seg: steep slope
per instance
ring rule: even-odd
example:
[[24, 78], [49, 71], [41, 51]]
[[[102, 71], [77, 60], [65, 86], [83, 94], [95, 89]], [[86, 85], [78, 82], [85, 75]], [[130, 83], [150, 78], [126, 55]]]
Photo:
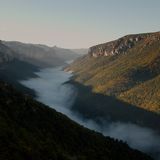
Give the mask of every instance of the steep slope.
[[[90, 48], [88, 55], [84, 57], [79, 59], [69, 66], [67, 70], [71, 70], [75, 72], [75, 80], [79, 82], [92, 87], [94, 92], [99, 93], [106, 95], [115, 97], [121, 100], [137, 106], [154, 112], [159, 113], [160, 108], [160, 104], [158, 99], [160, 99], [159, 94], [159, 90], [158, 77], [160, 73], [160, 31], [155, 33], [151, 33], [134, 35], [130, 35], [126, 36], [114, 41], [103, 44], [98, 45]], [[148, 94], [145, 98], [141, 95], [145, 95]], [[141, 87], [141, 89], [138, 88]], [[150, 101], [150, 103], [147, 102]]]
[[160, 125], [159, 127], [160, 120], [160, 116], [157, 114], [135, 106], [117, 99], [116, 97], [104, 95], [100, 93], [98, 93], [92, 92], [92, 88], [90, 87], [84, 86], [84, 85], [74, 81], [75, 80], [70, 80], [72, 81], [68, 82], [75, 86], [76, 89], [77, 87], [77, 94], [76, 99], [74, 103], [71, 107], [71, 109], [74, 113], [78, 112], [78, 116], [79, 114], [85, 119], [90, 119], [94, 121], [99, 125], [105, 128], [111, 123], [115, 122], [129, 124], [127, 123], [135, 124], [141, 127], [144, 127], [152, 129], [159, 134], [160, 134]]
[[9, 62], [13, 60], [13, 53], [12, 52], [7, 46], [3, 45], [2, 41], [0, 41], [0, 65], [1, 65], [5, 63]]
[[157, 111], [155, 112], [160, 113], [160, 75], [158, 75], [158, 76], [152, 79], [147, 81], [147, 82], [140, 84], [130, 89], [125, 92], [124, 92], [119, 95], [119, 99], [121, 99], [126, 102], [131, 103], [142, 108], [152, 111]]
[[13, 51], [11, 49], [0, 42], [0, 80], [2, 80], [8, 82], [12, 84], [18, 88], [26, 93], [29, 93], [35, 96], [35, 94], [32, 90], [25, 87], [18, 82], [21, 80], [23, 80], [28, 78], [29, 77], [35, 77], [37, 76], [33, 73], [40, 70], [39, 69], [37, 66], [36, 66], [21, 60], [18, 60], [15, 56], [16, 53]]
[[11, 41], [9, 42], [3, 41], [3, 43], [12, 49], [16, 54], [15, 53], [16, 58], [20, 59], [21, 60], [26, 61], [35, 65], [47, 67], [50, 66], [55, 66], [64, 64], [66, 60], [71, 60], [75, 59], [80, 56], [81, 55], [79, 55], [68, 49], [59, 48], [55, 46], [56, 47], [50, 47], [45, 45], [37, 44], [28, 44], [19, 42]]
[[27, 96], [23, 95], [10, 86], [6, 83], [0, 82], [0, 146], [0, 159], [3, 160], [5, 159], [10, 160], [26, 160], [30, 159], [37, 160], [46, 160], [50, 159], [57, 160], [74, 160], [72, 159], [81, 160], [98, 160], [111, 160], [109, 159], [115, 160], [119, 159], [128, 160], [147, 160], [152, 159], [136, 150], [131, 149], [124, 143], [120, 141], [114, 140], [108, 137], [105, 137], [100, 134], [93, 131], [87, 129], [77, 124], [69, 119], [65, 116], [46, 106], [40, 103], [39, 103]]
[[80, 49], [71, 49], [72, 51], [78, 54], [84, 55], [88, 53], [88, 49], [82, 48]]

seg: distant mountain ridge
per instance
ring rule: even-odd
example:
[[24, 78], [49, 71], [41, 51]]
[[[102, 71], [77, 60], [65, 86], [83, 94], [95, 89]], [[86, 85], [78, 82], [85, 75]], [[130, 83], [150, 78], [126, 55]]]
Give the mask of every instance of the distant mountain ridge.
[[21, 60], [26, 61], [35, 65], [42, 66], [52, 66], [61, 65], [65, 63], [65, 61], [78, 58], [80, 55], [68, 49], [59, 48], [55, 46], [56, 47], [50, 47], [45, 45], [37, 44], [30, 44], [14, 41], [3, 41], [3, 44], [7, 46], [12, 49], [15, 53], [15, 57]]
[[22, 91], [24, 90], [25, 92], [35, 96], [35, 92], [21, 85], [19, 81], [22, 80], [29, 78], [37, 77], [35, 73], [36, 72], [38, 72], [41, 68], [50, 67], [54, 67], [62, 65], [67, 65], [68, 61], [73, 60], [81, 55], [74, 52], [68, 49], [59, 48], [55, 46], [54, 47], [50, 47], [45, 45], [39, 44], [28, 44], [14, 41], [8, 42], [4, 41], [0, 41], [0, 80], [2, 80], [12, 84]]
[[2, 41], [0, 41], [0, 65], [3, 63], [5, 63], [13, 60], [14, 56], [13, 55], [13, 51], [2, 43]]
[[33, 73], [39, 71], [39, 67], [38, 67], [27, 62], [22, 60], [17, 59], [15, 55], [16, 53], [11, 49], [5, 45], [1, 42], [0, 43], [0, 80], [3, 81], [10, 83], [16, 87], [17, 88], [24, 92], [32, 95], [35, 96], [35, 92], [30, 89], [25, 87], [18, 82], [21, 80], [23, 80], [28, 78], [29, 77], [37, 77], [35, 73]]
[[128, 35], [111, 42], [109, 42], [91, 47], [89, 50], [88, 55], [79, 59], [69, 66], [67, 70], [72, 70], [75, 74], [74, 80], [86, 85], [91, 86], [94, 92], [100, 93], [106, 95], [115, 97], [120, 100], [144, 109], [158, 113], [160, 113], [160, 85], [159, 81], [160, 71], [160, 32], [156, 32], [154, 33], [139, 34], [133, 35]]
[[84, 48], [80, 48], [82, 49], [71, 49], [72, 51], [78, 54], [84, 55], [88, 53], [88, 49]]
[[102, 56], [116, 55], [120, 54], [124, 54], [126, 53], [131, 49], [137, 45], [135, 44], [139, 44], [140, 41], [145, 41], [145, 46], [150, 45], [156, 41], [160, 40], [160, 32], [155, 32], [157, 33], [148, 33], [140, 34], [128, 35], [113, 41], [102, 44], [97, 45], [90, 48], [88, 53], [95, 57]]

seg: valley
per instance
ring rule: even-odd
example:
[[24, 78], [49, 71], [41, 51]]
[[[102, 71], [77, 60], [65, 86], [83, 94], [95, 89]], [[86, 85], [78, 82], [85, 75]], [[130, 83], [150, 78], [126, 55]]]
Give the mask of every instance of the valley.
[[[123, 51], [120, 49], [118, 53], [110, 54], [102, 54], [102, 50], [97, 50], [97, 46], [90, 49], [88, 55], [82, 55], [80, 54], [75, 56], [76, 60], [72, 59], [73, 52], [55, 47], [51, 48], [43, 45], [25, 44], [18, 42], [10, 42], [0, 43], [1, 62], [0, 67], [0, 79], [11, 84], [26, 95], [32, 96], [36, 100], [65, 115], [82, 126], [101, 133], [105, 136], [114, 138], [125, 142], [134, 149], [137, 149], [149, 155], [157, 160], [160, 155], [160, 131], [159, 124], [160, 120], [159, 111], [159, 100], [158, 102], [159, 84], [159, 57], [159, 51], [158, 47], [159, 41], [153, 39], [154, 35], [148, 37], [149, 34], [144, 34], [137, 39], [137, 35], [133, 36], [126, 36], [115, 43], [117, 45], [123, 43], [130, 46]], [[137, 52], [146, 41], [145, 36], [153, 40], [147, 48], [142, 49], [141, 53]], [[133, 45], [129, 45], [132, 38]], [[140, 103], [142, 104], [138, 105], [137, 96]], [[85, 50], [74, 50], [80, 52]], [[60, 54], [56, 59], [56, 54]], [[134, 57], [136, 61], [132, 61]], [[141, 61], [142, 57], [145, 61]], [[125, 96], [128, 100], [124, 100]], [[96, 50], [96, 57], [94, 50]], [[137, 95], [142, 94], [141, 97]], [[114, 42], [111, 42], [112, 46]], [[143, 93], [145, 90], [146, 94]], [[127, 41], [129, 37], [129, 42]], [[150, 99], [149, 104], [148, 99]]]
[[0, 111], [0, 160], [160, 160], [160, 23], [159, 19], [160, 15], [160, 0], [136, 0], [132, 1], [124, 0], [66, 0], [0, 0]]
[[[78, 82], [87, 86], [91, 86], [93, 92], [102, 94], [108, 96], [114, 97], [119, 100], [130, 104], [137, 107], [159, 114], [160, 104], [159, 98], [160, 88], [159, 84], [160, 66], [160, 32], [153, 33], [133, 35], [128, 35], [111, 42], [94, 46], [89, 49], [89, 54], [77, 60], [69, 66], [66, 70], [72, 70], [75, 75], [74, 81]], [[114, 52], [114, 54], [105, 55], [106, 51]], [[128, 45], [132, 42], [135, 45]], [[113, 51], [118, 49], [118, 53]], [[123, 47], [125, 49], [119, 49]]]
[[[117, 139], [122, 140], [126, 142], [132, 147], [136, 149], [140, 150], [151, 155], [156, 158], [160, 153], [160, 128], [156, 126], [158, 126], [160, 121], [160, 117], [153, 113], [145, 111], [141, 109], [136, 109], [136, 107], [122, 102], [110, 97], [107, 97], [100, 94], [94, 94], [91, 89], [87, 87], [73, 81], [72, 80], [73, 74], [63, 71], [64, 66], [59, 67], [43, 69], [38, 72], [36, 72], [37, 78], [33, 78], [20, 82], [25, 86], [35, 91], [37, 96], [36, 99], [41, 102], [49, 106], [66, 115], [73, 120], [82, 125], [88, 128], [102, 133], [106, 136], [110, 136]], [[127, 129], [130, 128], [130, 131]], [[150, 141], [147, 140], [150, 139]], [[148, 141], [148, 143], [145, 142]]]

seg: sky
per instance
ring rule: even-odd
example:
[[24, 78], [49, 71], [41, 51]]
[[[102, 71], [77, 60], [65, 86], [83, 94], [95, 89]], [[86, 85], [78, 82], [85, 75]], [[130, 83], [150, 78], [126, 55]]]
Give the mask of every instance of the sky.
[[19, 41], [29, 43], [38, 43], [45, 44], [51, 46], [57, 45], [58, 47], [69, 48], [87, 48], [97, 44], [102, 43], [116, 39], [127, 34], [131, 34], [160, 31], [160, 0], [0, 0], [0, 39], [10, 41]]

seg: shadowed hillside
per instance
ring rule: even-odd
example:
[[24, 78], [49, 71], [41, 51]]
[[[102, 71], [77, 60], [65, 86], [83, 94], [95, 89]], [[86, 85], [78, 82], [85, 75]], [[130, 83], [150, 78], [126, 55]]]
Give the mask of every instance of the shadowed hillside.
[[3, 41], [4, 44], [10, 48], [15, 52], [15, 57], [20, 60], [26, 61], [34, 65], [36, 65], [42, 67], [51, 67], [65, 64], [66, 61], [75, 59], [79, 57], [81, 55], [79, 54], [78, 54], [69, 49], [65, 49], [56, 47], [57, 46], [51, 47], [45, 45], [37, 44], [30, 44], [13, 41], [7, 42], [8, 41]]
[[135, 106], [140, 107], [153, 112], [160, 113], [160, 88], [159, 84], [160, 66], [160, 31], [155, 33], [140, 34], [134, 35], [130, 35], [126, 36], [114, 41], [99, 45], [91, 47], [88, 55], [83, 57], [79, 59], [69, 66], [67, 70], [71, 70], [74, 71], [75, 77], [75, 81], [79, 82], [88, 86], [91, 86], [94, 92], [103, 94], [104, 95], [111, 96]]
[[71, 81], [68, 82], [72, 84], [77, 88], [77, 96], [75, 101], [71, 109], [75, 112], [80, 114], [82, 117], [87, 119], [91, 119], [95, 121], [101, 126], [101, 125], [105, 127], [105, 123], [107, 124], [109, 123], [116, 122], [133, 123], [138, 125], [142, 127], [146, 127], [151, 128], [160, 133], [160, 129], [159, 125], [160, 121], [160, 116], [155, 113], [150, 112], [125, 102], [123, 102], [115, 98], [115, 97], [103, 95], [98, 93], [93, 93], [91, 87], [87, 87], [81, 84], [71, 80]]
[[8, 62], [12, 61], [14, 57], [13, 56], [13, 51], [2, 43], [2, 41], [0, 41], [0, 65], [1, 65]]
[[2, 80], [8, 82], [12, 84], [22, 91], [23, 91], [32, 95], [35, 96], [35, 95], [34, 91], [28, 88], [27, 88], [19, 83], [20, 80], [23, 80], [28, 78], [29, 77], [38, 77], [33, 73], [39, 71], [39, 67], [36, 66], [24, 61], [20, 60], [18, 60], [15, 56], [16, 53], [8, 47], [3, 44], [0, 41], [0, 80]]
[[46, 106], [42, 104], [37, 102], [31, 98], [20, 93], [6, 83], [0, 82], [0, 131], [0, 159], [17, 160], [26, 160], [30, 159], [37, 160], [46, 160], [50, 159], [59, 160], [71, 160], [75, 159], [80, 160], [88, 160], [93, 159], [108, 160], [112, 159], [115, 160], [119, 159], [128, 160], [147, 160], [152, 159], [138, 151], [130, 149], [126, 144], [120, 141], [114, 140], [108, 137], [105, 137], [100, 134], [85, 128], [77, 124], [69, 119], [65, 116]]

